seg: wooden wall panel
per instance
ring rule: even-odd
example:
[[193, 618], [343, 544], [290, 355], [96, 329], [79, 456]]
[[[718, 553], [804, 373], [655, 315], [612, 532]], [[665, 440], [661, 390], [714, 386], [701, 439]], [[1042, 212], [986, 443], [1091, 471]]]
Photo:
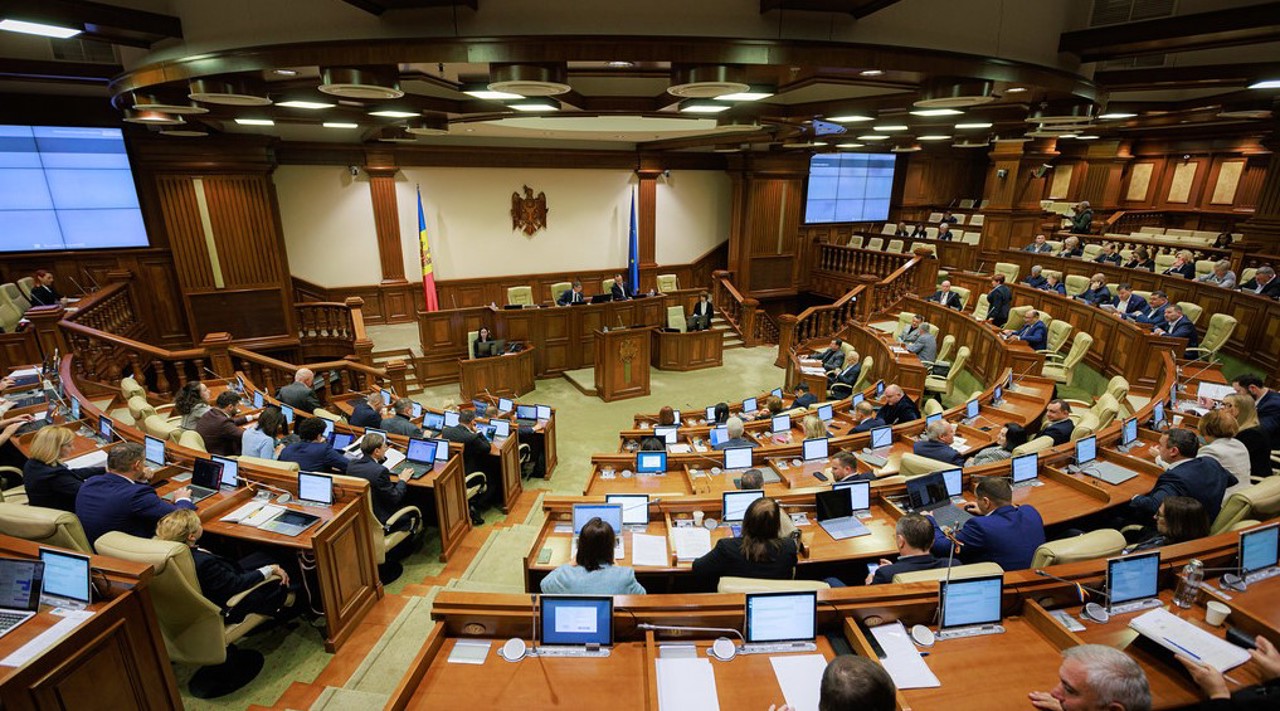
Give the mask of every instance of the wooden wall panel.
[[155, 180], [165, 228], [174, 252], [174, 261], [180, 281], [187, 288], [214, 288], [214, 280], [193, 182], [189, 177], [178, 175], [160, 175]]
[[202, 179], [216, 246], [226, 288], [249, 288], [279, 285], [284, 275], [282, 251], [273, 248], [278, 241], [274, 232], [274, 208], [269, 192], [269, 175], [206, 176]]

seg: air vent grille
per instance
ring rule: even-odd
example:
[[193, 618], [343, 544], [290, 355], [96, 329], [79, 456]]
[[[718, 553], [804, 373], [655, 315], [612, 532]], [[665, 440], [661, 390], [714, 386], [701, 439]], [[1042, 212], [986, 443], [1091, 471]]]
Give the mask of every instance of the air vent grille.
[[108, 43], [71, 38], [72, 39], [49, 39], [54, 60], [71, 61], [84, 63], [115, 64], [120, 63], [115, 46]]
[[1176, 7], [1176, 0], [1094, 0], [1089, 26], [1094, 27], [1173, 16]]

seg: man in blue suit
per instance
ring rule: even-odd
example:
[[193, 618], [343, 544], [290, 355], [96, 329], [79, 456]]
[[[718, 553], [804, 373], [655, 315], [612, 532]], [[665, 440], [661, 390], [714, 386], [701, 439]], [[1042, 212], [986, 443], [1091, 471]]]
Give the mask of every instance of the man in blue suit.
[[352, 415], [347, 419], [350, 425], [356, 427], [368, 427], [379, 428], [382, 420], [379, 410], [383, 407], [384, 402], [380, 392], [375, 392], [364, 398], [354, 401]]
[[[977, 477], [974, 492], [976, 503], [966, 503], [964, 509], [976, 515], [951, 535], [959, 546], [958, 556], [963, 563], [994, 562], [1006, 571], [1020, 570], [1030, 567], [1035, 549], [1046, 541], [1042, 517], [1033, 506], [1012, 506], [1012, 486], [1004, 477]], [[934, 520], [935, 535], [932, 552], [937, 557], [946, 558], [952, 542]]]
[[1146, 299], [1139, 295], [1133, 293], [1131, 285], [1127, 283], [1120, 283], [1117, 288], [1117, 295], [1114, 299], [1112, 304], [1118, 314], [1144, 314], [1148, 312], [1150, 307]]
[[1028, 286], [1037, 289], [1042, 289], [1047, 285], [1048, 281], [1046, 277], [1042, 275], [1042, 267], [1039, 265], [1033, 265], [1029, 275], [1023, 282]]
[[1209, 457], [1198, 457], [1199, 442], [1195, 431], [1175, 427], [1162, 435], [1157, 449], [1159, 461], [1166, 465], [1165, 471], [1159, 476], [1155, 485], [1148, 493], [1134, 496], [1129, 503], [1130, 521], [1147, 524], [1155, 515], [1163, 500], [1171, 496], [1187, 496], [1198, 500], [1202, 505], [1209, 520], [1213, 521], [1219, 513], [1226, 489], [1238, 481], [1215, 460]]
[[319, 418], [310, 418], [300, 422], [297, 427], [297, 434], [301, 441], [288, 445], [280, 454], [277, 460], [285, 462], [297, 462], [302, 471], [338, 473], [346, 473], [348, 460], [328, 443], [325, 437], [325, 425]]
[[1042, 429], [1038, 435], [1043, 436], [1048, 436], [1052, 438], [1055, 446], [1063, 444], [1070, 440], [1070, 436], [1074, 428], [1074, 424], [1070, 418], [1071, 408], [1068, 402], [1061, 399], [1054, 399], [1046, 407]]
[[856, 406], [852, 413], [855, 422], [855, 426], [852, 431], [854, 433], [865, 432], [878, 427], [882, 427], [886, 426], [885, 421], [878, 416], [873, 405], [867, 401], [863, 401]]
[[1040, 314], [1034, 310], [1030, 310], [1026, 315], [1023, 327], [1016, 331], [1004, 330], [1003, 332], [1014, 339], [1024, 341], [1034, 350], [1044, 350], [1047, 345], [1047, 327], [1041, 319]]
[[[1187, 348], [1195, 348], [1198, 344], [1198, 335], [1194, 324], [1184, 314], [1181, 307], [1175, 304], [1165, 306], [1164, 313], [1164, 323], [1155, 325], [1154, 330], [1158, 333], [1162, 332], [1171, 337], [1187, 339]], [[1188, 358], [1194, 358], [1195, 354], [1189, 350], [1184, 355]]]
[[954, 431], [950, 423], [942, 419], [927, 426], [926, 430], [922, 435], [913, 445], [913, 453], [917, 455], [957, 466], [963, 466], [964, 462], [963, 456], [951, 446], [954, 441]]
[[75, 510], [88, 540], [92, 543], [107, 532], [117, 531], [148, 539], [154, 535], [156, 523], [167, 514], [178, 509], [195, 509], [189, 488], [182, 487], [173, 494], [174, 504], [161, 499], [150, 484], [152, 473], [145, 465], [145, 455], [143, 445], [128, 442], [117, 445], [108, 452], [106, 474], [87, 479], [81, 486], [76, 496]]
[[1261, 377], [1250, 372], [1233, 378], [1232, 384], [1237, 393], [1249, 397], [1255, 401], [1257, 413], [1261, 428], [1269, 437], [1273, 447], [1280, 438], [1280, 394], [1267, 388]]
[[1164, 310], [1169, 303], [1167, 296], [1163, 291], [1153, 291], [1146, 309], [1141, 311], [1134, 311], [1128, 314], [1119, 314], [1121, 317], [1135, 321], [1138, 325], [1143, 326], [1153, 327], [1165, 321]]
[[807, 408], [816, 403], [817, 399], [810, 391], [809, 387], [804, 383], [798, 383], [793, 390], [793, 408]]

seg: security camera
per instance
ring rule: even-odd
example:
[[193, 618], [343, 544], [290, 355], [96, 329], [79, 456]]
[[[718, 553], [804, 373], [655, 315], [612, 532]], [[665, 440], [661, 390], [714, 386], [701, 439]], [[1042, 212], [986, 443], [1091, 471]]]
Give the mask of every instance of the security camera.
[[664, 169], [666, 170], [663, 170], [662, 174], [665, 179], [670, 179], [671, 175], [671, 171], [668, 169]]
[[1190, 154], [1184, 154], [1182, 158], [1184, 161], [1188, 161], [1192, 158]]
[[349, 174], [353, 177], [358, 177], [360, 171], [358, 166], [352, 165], [348, 167]]

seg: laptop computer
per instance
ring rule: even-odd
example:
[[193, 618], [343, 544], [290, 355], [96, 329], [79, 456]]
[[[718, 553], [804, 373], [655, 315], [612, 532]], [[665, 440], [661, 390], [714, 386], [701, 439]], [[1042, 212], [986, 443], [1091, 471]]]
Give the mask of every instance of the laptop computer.
[[816, 591], [789, 592], [747, 594], [745, 602], [745, 642], [740, 653], [747, 654], [798, 652], [816, 651]]
[[265, 405], [265, 401], [263, 393], [260, 391], [253, 391], [253, 405], [254, 409], [262, 409]]
[[622, 506], [622, 526], [629, 528], [646, 529], [649, 522], [649, 510], [650, 497], [646, 494], [608, 494], [605, 498], [606, 504], [618, 504]]
[[966, 402], [966, 408], [964, 420], [964, 424], [972, 425], [980, 416], [980, 403], [978, 399], [974, 398]]
[[282, 404], [280, 406], [281, 412], [285, 419], [288, 426], [292, 427], [294, 423], [294, 409], [290, 406]]
[[914, 513], [931, 515], [940, 526], [955, 528], [961, 526], [974, 516], [952, 503], [953, 496], [960, 496], [962, 488], [962, 469], [956, 468], [915, 477], [906, 481], [907, 503], [909, 510]]
[[62, 608], [81, 610], [87, 607], [92, 601], [91, 582], [91, 565], [89, 556], [61, 550], [40, 547], [39, 552], [40, 559], [44, 566], [42, 589], [40, 603]]
[[501, 415], [512, 411], [513, 407], [513, 402], [510, 398], [499, 398], [498, 403], [498, 410]]
[[1108, 607], [1108, 612], [1113, 614], [1130, 612], [1159, 606], [1159, 580], [1160, 550], [1107, 559], [1106, 587]]
[[1240, 533], [1239, 544], [1239, 574], [1246, 584], [1280, 574], [1280, 524], [1271, 524], [1262, 527]]
[[1137, 473], [1106, 461], [1097, 460], [1097, 447], [1096, 436], [1091, 436], [1078, 440], [1075, 444], [1075, 466], [1076, 470], [1112, 485], [1118, 485], [1137, 477]]
[[222, 478], [223, 464], [209, 459], [198, 458], [193, 461], [191, 482], [189, 488], [192, 502], [197, 503], [218, 493]]
[[856, 408], [856, 406], [860, 404], [865, 400], [865, 396], [862, 392], [854, 393], [851, 399], [851, 404], [850, 409]]
[[0, 558], [0, 637], [38, 614], [41, 597], [44, 562], [37, 560]]
[[1003, 581], [1003, 574], [940, 582], [940, 623], [937, 638], [941, 639], [1003, 633], [1001, 608]]
[[445, 411], [443, 415], [444, 419], [443, 422], [445, 427], [454, 427], [460, 425], [460, 413], [456, 411]]
[[165, 466], [165, 444], [163, 440], [148, 435], [144, 437], [145, 462], [148, 467], [155, 468], [160, 468]]
[[678, 440], [678, 427], [674, 425], [668, 426], [657, 426], [653, 428], [653, 436], [663, 440], [666, 445], [676, 444]]
[[1013, 457], [1011, 467], [1013, 488], [1025, 488], [1043, 485], [1038, 478], [1038, 453], [1034, 452], [1027, 454]]
[[333, 431], [329, 434], [329, 444], [336, 450], [347, 450], [355, 440], [355, 435], [351, 433]]
[[824, 422], [824, 423], [829, 422], [833, 419], [833, 408], [831, 404], [826, 404], [819, 406], [816, 413], [820, 420]]
[[783, 414], [773, 416], [771, 424], [771, 432], [775, 434], [787, 432], [791, 430], [791, 415]]
[[709, 423], [714, 423], [716, 417], [715, 410], [715, 406], [710, 406], [705, 408], [705, 421]]
[[424, 413], [423, 425], [424, 429], [439, 432], [444, 428], [444, 415], [441, 413], [428, 411]]
[[925, 417], [925, 426], [927, 427], [931, 425], [936, 422], [941, 421], [944, 413], [938, 412]]
[[745, 414], [755, 412], [758, 408], [757, 398], [751, 397], [753, 398], [747, 398], [743, 400], [741, 408], [741, 413]]
[[238, 460], [215, 455], [210, 460], [221, 465], [222, 469], [221, 475], [219, 481], [219, 487], [232, 489], [236, 488], [240, 485], [240, 481], [238, 477]]
[[334, 500], [333, 491], [333, 477], [329, 475], [311, 472], [298, 472], [298, 501], [304, 505], [319, 506], [331, 506]]
[[535, 647], [535, 655], [540, 656], [585, 657], [608, 657], [613, 640], [613, 598], [609, 596], [560, 596], [542, 595], [539, 600], [539, 625], [541, 644]]
[[73, 397], [69, 399], [70, 413], [70, 419], [74, 421], [81, 419], [81, 406], [79, 400]]
[[614, 553], [615, 561], [625, 556], [622, 533], [624, 524], [622, 503], [610, 503], [594, 504], [575, 504], [572, 511], [573, 535], [573, 541], [571, 547], [571, 556], [576, 556], [577, 544], [577, 538], [585, 525], [595, 518], [600, 518], [603, 522], [608, 523], [615, 533], [615, 544]]
[[435, 465], [437, 444], [435, 440], [415, 438], [410, 438], [407, 447], [405, 461], [402, 466], [403, 470], [411, 471], [411, 479], [419, 479], [431, 471]]
[[424, 410], [423, 405], [419, 402], [413, 400], [411, 407], [411, 415], [412, 419], [418, 419], [422, 417]]
[[538, 418], [536, 405], [516, 404], [516, 419], [519, 424], [532, 426], [536, 424]]
[[829, 491], [816, 492], [816, 516], [821, 527], [835, 540], [840, 540], [870, 534], [869, 530], [857, 517], [858, 512], [868, 510], [870, 505], [870, 481], [855, 481], [841, 484]]
[[712, 428], [709, 432], [709, 440], [712, 447], [715, 447], [728, 441], [727, 425], [720, 425]]
[[390, 390], [384, 388], [379, 390], [382, 400], [384, 407], [391, 405], [394, 399], [392, 394]]

